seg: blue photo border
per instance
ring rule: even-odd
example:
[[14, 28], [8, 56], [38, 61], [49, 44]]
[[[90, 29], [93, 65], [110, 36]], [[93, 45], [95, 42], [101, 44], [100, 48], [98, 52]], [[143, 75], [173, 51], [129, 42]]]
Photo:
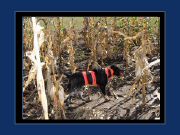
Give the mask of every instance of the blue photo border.
[[[44, 1], [38, 0], [25, 1], [15, 0], [17, 1], [10, 0], [0, 1], [1, 17], [0, 25], [1, 27], [1, 47], [1, 51], [0, 55], [2, 65], [0, 66], [1, 76], [1, 86], [0, 103], [1, 107], [0, 116], [0, 120], [1, 132], [7, 134], [22, 134], [26, 133], [26, 135], [33, 134], [101, 134], [129, 134], [127, 135], [136, 134], [165, 134], [163, 135], [175, 134], [179, 132], [179, 115], [180, 111], [179, 106], [179, 97], [180, 93], [179, 88], [179, 70], [180, 66], [179, 62], [179, 52], [180, 48], [179, 43], [179, 24], [180, 20], [179, 13], [180, 10], [179, 5], [179, 1], [173, 0], [169, 1], [163, 0], [122, 0], [118, 1], [114, 0], [108, 1], [99, 1], [95, 0], [87, 1], [75, 1], [71, 0], [65, 1], [59, 1], [53, 0], [49, 1], [45, 0]], [[166, 83], [165, 81], [166, 89], [166, 125], [143, 125], [145, 124], [127, 125], [123, 124], [117, 125], [75, 125], [74, 124], [68, 125], [61, 125], [57, 126], [51, 125], [29, 125], [27, 126], [23, 124], [17, 125], [15, 123], [15, 88], [15, 79], [16, 81], [15, 72], [15, 67], [16, 63], [15, 54], [15, 21], [14, 12], [18, 11], [165, 11], [166, 13], [166, 46], [165, 55], [166, 59], [165, 63], [166, 75]]]

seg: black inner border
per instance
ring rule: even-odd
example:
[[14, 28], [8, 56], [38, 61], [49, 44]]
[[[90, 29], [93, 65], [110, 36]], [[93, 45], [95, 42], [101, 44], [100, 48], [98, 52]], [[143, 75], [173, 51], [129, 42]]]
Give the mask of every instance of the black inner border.
[[[155, 123], [153, 124], [160, 123], [165, 123], [165, 89], [164, 85], [165, 79], [165, 72], [164, 67], [165, 67], [164, 63], [165, 57], [165, 27], [165, 12], [161, 11], [162, 12], [17, 12], [15, 13], [16, 31], [16, 61], [16, 78], [15, 82], [16, 86], [16, 102], [16, 123], [62, 123], [60, 124], [65, 123], [63, 124], [70, 123], [84, 123], [91, 124], [95, 123], [104, 124], [112, 123], [116, 124], [121, 123], [130, 123], [128, 124], [135, 123]], [[51, 17], [59, 16], [66, 17], [79, 17], [86, 16], [111, 17], [115, 16], [120, 17], [150, 17], [160, 17], [160, 46], [161, 44], [160, 51], [161, 62], [160, 67], [160, 86], [161, 90], [160, 99], [161, 97], [160, 104], [160, 120], [23, 120], [22, 117], [22, 65], [22, 56], [23, 40], [22, 21], [23, 17], [38, 17], [42, 16]], [[21, 68], [21, 73], [20, 71]]]

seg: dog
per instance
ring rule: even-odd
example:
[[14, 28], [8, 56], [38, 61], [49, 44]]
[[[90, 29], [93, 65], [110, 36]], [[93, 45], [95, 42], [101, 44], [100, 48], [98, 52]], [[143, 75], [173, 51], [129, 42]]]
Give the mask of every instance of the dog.
[[108, 80], [112, 79], [115, 76], [120, 76], [123, 80], [124, 76], [124, 70], [120, 70], [116, 65], [111, 65], [111, 66], [104, 68], [100, 68], [94, 69], [91, 71], [89, 71], [77, 72], [71, 75], [64, 74], [67, 75], [69, 79], [68, 88], [68, 93], [70, 93], [67, 99], [67, 101], [71, 103], [71, 100], [73, 96], [79, 96], [82, 100], [86, 100], [83, 96], [83, 92], [80, 90], [79, 89], [84, 86], [92, 86], [99, 87], [101, 91], [101, 92], [105, 98], [105, 100], [109, 100], [108, 97], [108, 93], [105, 88], [108, 82]]

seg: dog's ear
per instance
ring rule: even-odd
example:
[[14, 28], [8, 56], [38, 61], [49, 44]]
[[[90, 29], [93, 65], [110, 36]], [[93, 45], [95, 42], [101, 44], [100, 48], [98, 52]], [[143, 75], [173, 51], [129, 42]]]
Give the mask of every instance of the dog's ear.
[[121, 70], [115, 65], [111, 65], [110, 68], [114, 71], [114, 75], [119, 76], [119, 72]]

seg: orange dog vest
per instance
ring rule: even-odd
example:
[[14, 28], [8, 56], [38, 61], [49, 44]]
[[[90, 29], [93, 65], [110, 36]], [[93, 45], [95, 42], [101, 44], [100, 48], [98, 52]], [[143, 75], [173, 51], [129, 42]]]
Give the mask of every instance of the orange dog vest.
[[109, 78], [109, 69], [111, 73], [111, 75], [110, 79], [112, 79], [114, 75], [114, 70], [113, 70], [110, 68], [105, 68], [105, 73], [106, 71], [107, 78]]
[[90, 84], [88, 83], [88, 79], [86, 71], [85, 71], [83, 72], [82, 73], [84, 78], [85, 84], [86, 85]]
[[94, 71], [90, 71], [92, 78], [92, 84], [89, 84], [88, 77], [87, 76], [87, 72], [85, 71], [83, 72], [82, 72], [85, 83], [85, 85], [90, 85], [97, 86], [96, 77], [95, 72]]
[[[90, 71], [92, 78], [92, 84], [89, 84], [88, 77], [87, 78], [87, 73], [88, 72], [84, 71], [82, 72], [85, 83], [85, 85], [89, 85], [98, 86], [97, 82], [96, 81], [96, 76], [94, 71]], [[109, 80], [110, 79], [112, 79], [114, 75], [114, 70], [113, 70], [110, 68], [105, 68], [105, 72]], [[109, 69], [111, 73], [111, 75], [109, 79], [109, 77], [110, 73], [109, 75]]]
[[94, 71], [90, 71], [92, 78], [92, 85], [97, 86], [96, 77], [96, 76]]

